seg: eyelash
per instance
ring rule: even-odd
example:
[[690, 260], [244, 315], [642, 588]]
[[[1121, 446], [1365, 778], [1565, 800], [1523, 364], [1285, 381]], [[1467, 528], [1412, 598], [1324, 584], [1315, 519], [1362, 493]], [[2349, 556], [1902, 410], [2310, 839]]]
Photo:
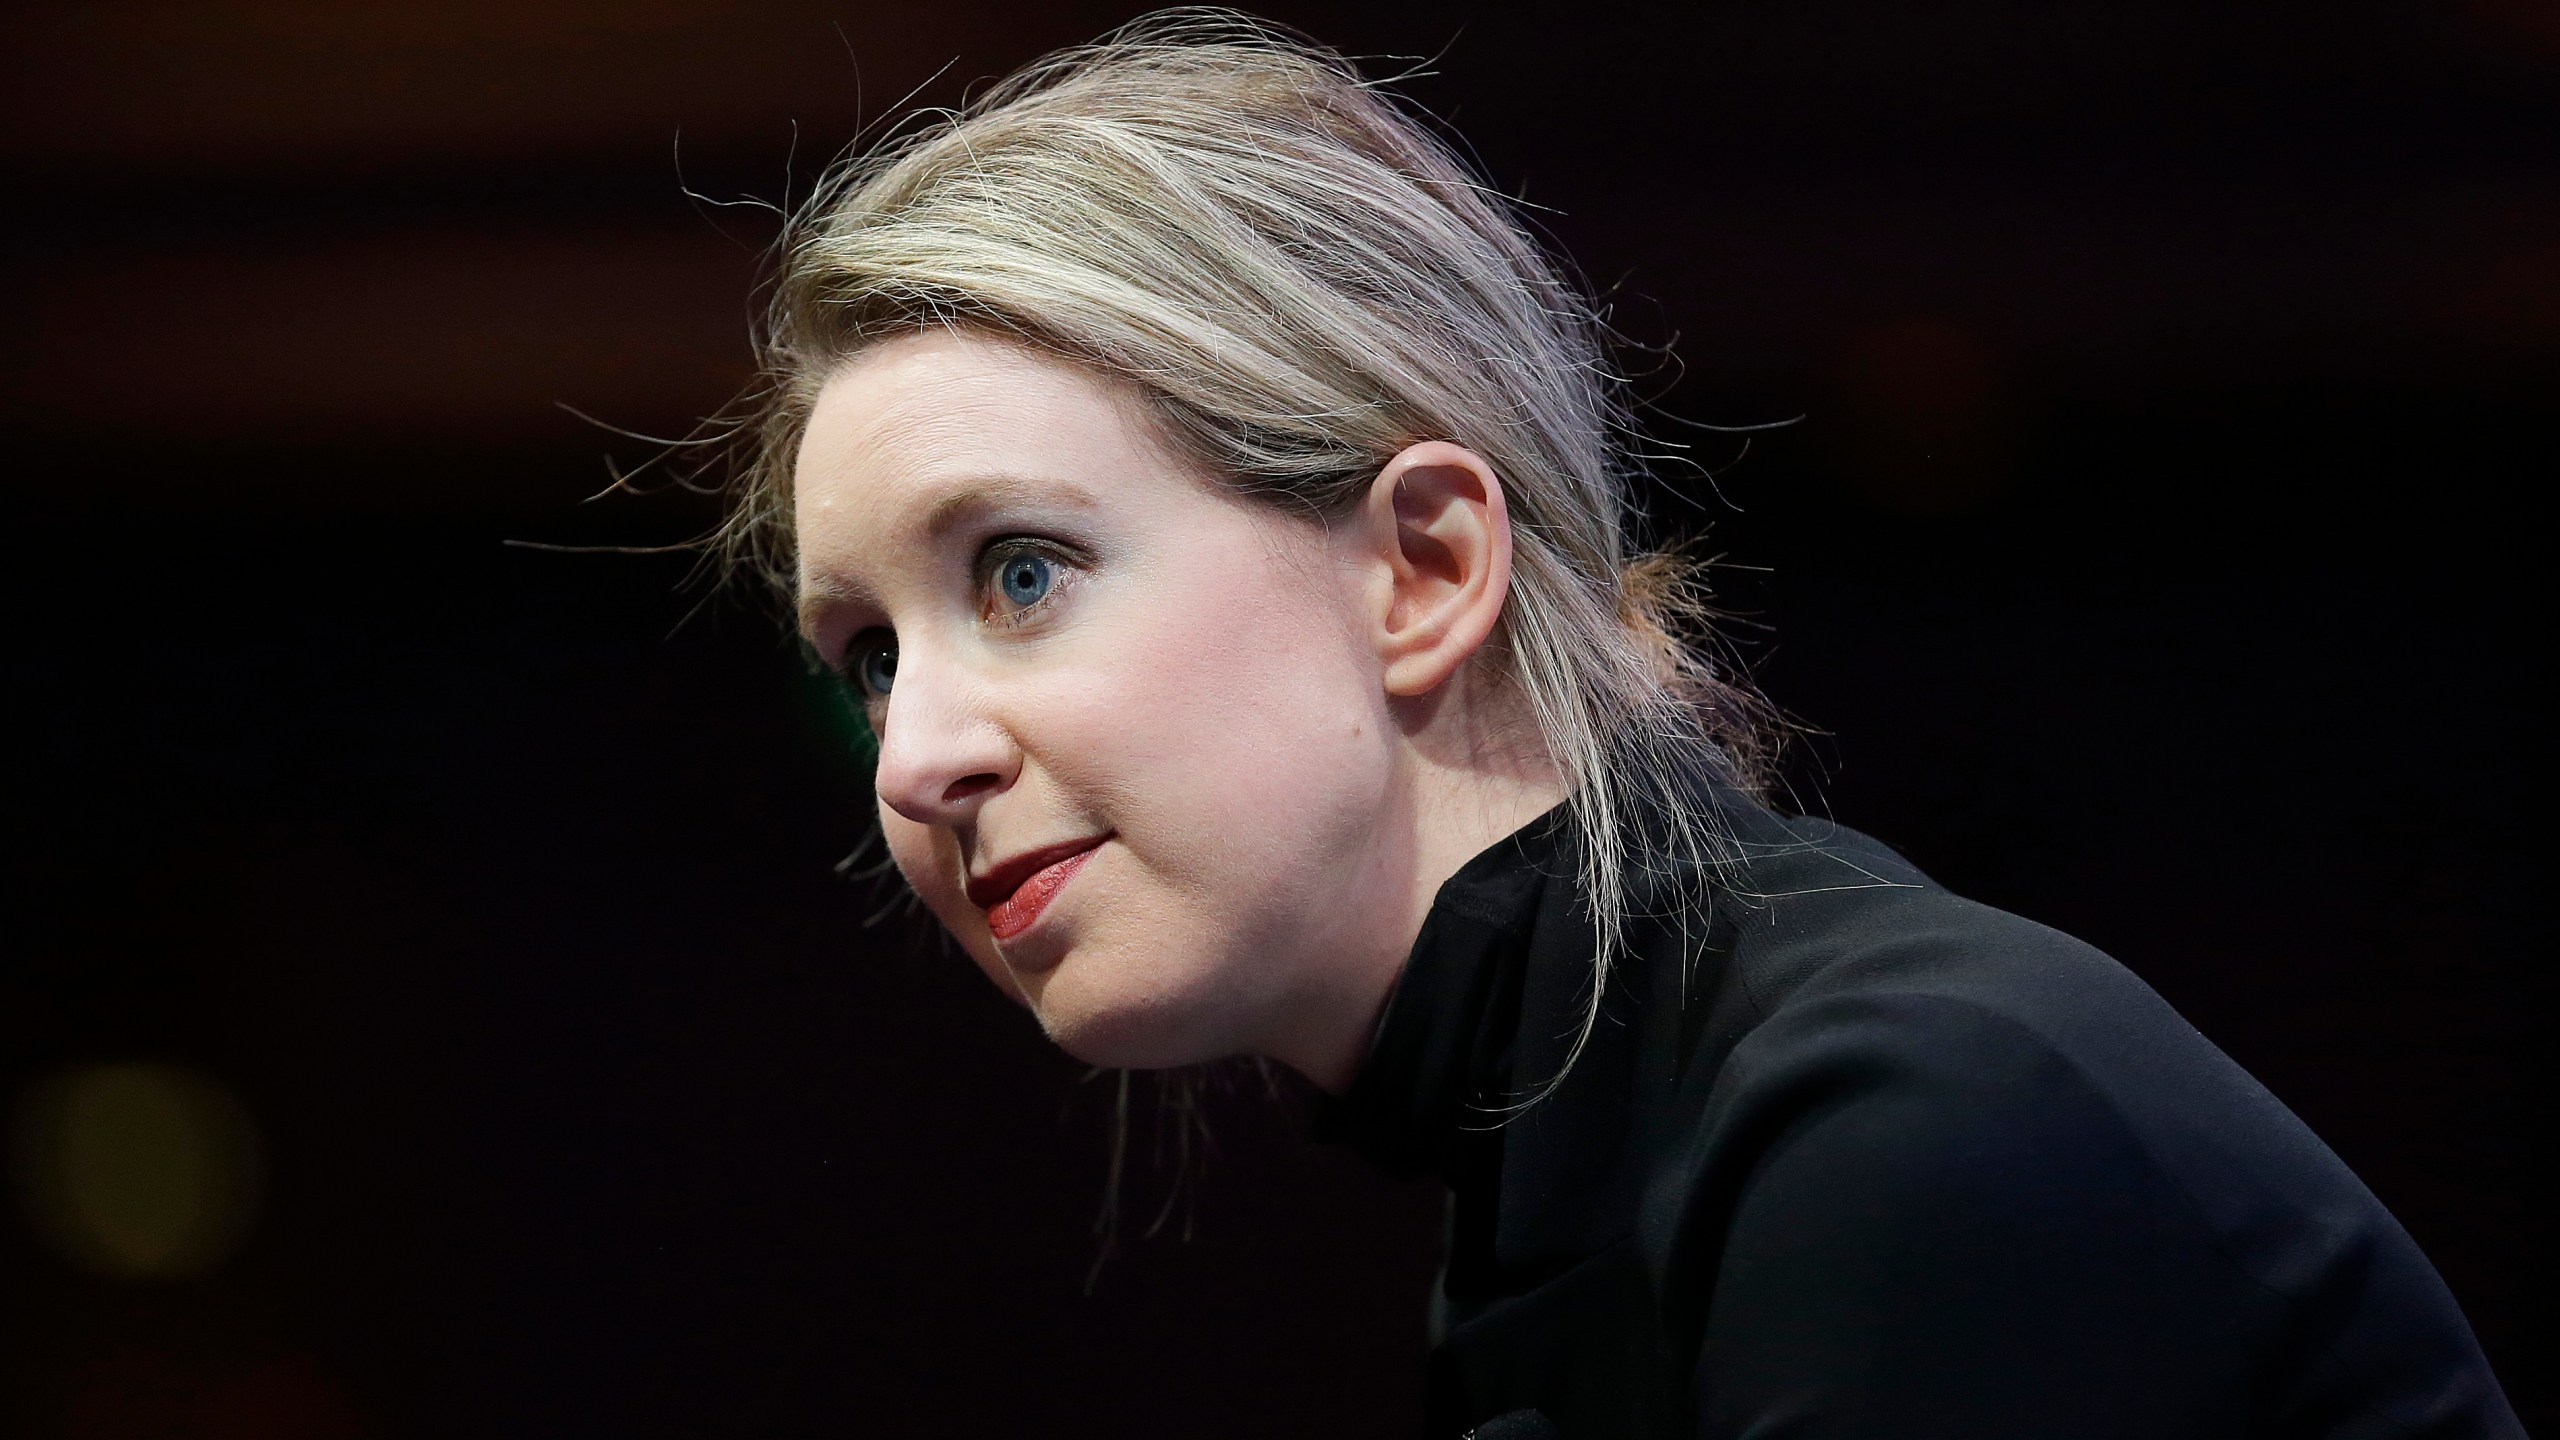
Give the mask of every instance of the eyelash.
[[[1084, 569], [1084, 562], [1058, 542], [1031, 535], [1007, 535], [996, 538], [982, 548], [975, 563], [976, 588], [982, 600], [980, 623], [1008, 631], [1029, 623], [1051, 608], [1061, 591], [1073, 582], [1071, 576]], [[1036, 554], [1054, 567], [1051, 586], [1040, 599], [1018, 610], [997, 613], [985, 607], [984, 599], [995, 583], [1004, 563], [1024, 553]], [[875, 703], [882, 697], [870, 696], [856, 670], [868, 649], [865, 639], [873, 630], [858, 632], [837, 665], [832, 667], [838, 679], [866, 704]]]
[[[997, 628], [1012, 629], [1031, 622], [1052, 607], [1061, 591], [1072, 583], [1070, 576], [1081, 568], [1079, 561], [1058, 543], [1037, 536], [1009, 535], [992, 541], [981, 550], [977, 564], [977, 589], [982, 598], [981, 623]], [[1015, 611], [995, 611], [984, 607], [984, 598], [994, 589], [1004, 564], [1025, 554], [1037, 555], [1052, 567], [1051, 585], [1041, 598]]]

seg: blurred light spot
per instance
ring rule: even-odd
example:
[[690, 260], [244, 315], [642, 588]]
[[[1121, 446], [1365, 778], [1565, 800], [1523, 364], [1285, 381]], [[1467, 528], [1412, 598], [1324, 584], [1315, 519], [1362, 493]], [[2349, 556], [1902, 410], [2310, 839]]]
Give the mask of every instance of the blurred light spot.
[[2560, 7], [2553, 6], [2549, 0], [2470, 0], [2465, 9], [2474, 20], [2499, 32], [2502, 39], [2521, 40], [2547, 51], [2560, 52]]
[[741, 6], [712, 0], [450, 0], [408, 6], [321, 0], [17, 0], [0, 58], [0, 154], [56, 161], [271, 170], [323, 164], [375, 169], [422, 162], [536, 164], [566, 151], [665, 156], [679, 128], [689, 149], [726, 135], [781, 152], [793, 115], [820, 134], [848, 134], [862, 122], [854, 49], [865, 78], [897, 95], [924, 78], [968, 36], [967, 0], [948, 0], [933, 16], [881, 5], [865, 16], [808, 0]]
[[2465, 303], [2465, 316], [2491, 332], [2527, 343], [2547, 341], [2560, 333], [2560, 241], [2522, 239], [2480, 266]]
[[135, 1440], [139, 1437], [183, 1437], [187, 1440], [358, 1440], [375, 1431], [311, 1354], [292, 1352], [222, 1354], [218, 1348], [176, 1353], [139, 1346], [108, 1355], [84, 1367], [63, 1408], [62, 1440]]
[[253, 1122], [231, 1092], [209, 1077], [168, 1064], [93, 1064], [61, 1073], [30, 1088], [18, 1107], [13, 1156], [20, 1193], [37, 1228], [71, 1260], [100, 1273], [127, 1279], [201, 1274], [235, 1252], [256, 1214], [264, 1173]]
[[1924, 512], [1957, 510], [1987, 498], [2007, 482], [2014, 449], [2009, 418], [1989, 351], [1973, 330], [1937, 317], [1913, 317], [1853, 332], [1843, 344], [1835, 371], [1845, 393], [1846, 411], [1832, 429], [1849, 479], [1863, 492], [1891, 509]]
[[[114, 426], [119, 436], [288, 444], [461, 430], [493, 438], [595, 436], [592, 428], [559, 413], [560, 401], [628, 425], [635, 416], [690, 416], [727, 401], [746, 377], [745, 331], [738, 308], [753, 261], [699, 225], [503, 231], [429, 227], [308, 243], [117, 249], [51, 268], [14, 333], [0, 342], [0, 371], [18, 370], [0, 419], [35, 425]], [[151, 402], [138, 405], [125, 384], [134, 355], [153, 356]]]

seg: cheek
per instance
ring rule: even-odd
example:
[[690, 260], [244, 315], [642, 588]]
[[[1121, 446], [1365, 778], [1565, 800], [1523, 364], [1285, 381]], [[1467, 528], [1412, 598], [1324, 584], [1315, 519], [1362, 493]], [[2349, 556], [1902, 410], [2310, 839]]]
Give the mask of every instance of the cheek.
[[1306, 854], [1306, 846], [1329, 847], [1333, 832], [1377, 807], [1383, 782], [1383, 692], [1361, 665], [1338, 617], [1283, 573], [1259, 585], [1221, 585], [1216, 594], [1163, 597], [1051, 696], [1041, 759], [1078, 789], [1099, 797], [1149, 864], [1172, 872]]

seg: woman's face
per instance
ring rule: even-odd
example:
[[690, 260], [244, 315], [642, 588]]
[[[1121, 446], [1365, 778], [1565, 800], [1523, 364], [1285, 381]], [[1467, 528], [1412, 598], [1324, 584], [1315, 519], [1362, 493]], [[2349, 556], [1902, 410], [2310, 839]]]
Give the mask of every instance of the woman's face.
[[818, 397], [796, 465], [796, 510], [804, 631], [866, 696], [879, 743], [879, 816], [896, 865], [968, 953], [1069, 1051], [1092, 1063], [1157, 1067], [1247, 1051], [1286, 1054], [1280, 1036], [1350, 958], [1409, 944], [1415, 858], [1397, 815], [1407, 786], [1379, 656], [1362, 625], [1379, 577], [1327, 529], [1222, 492], [1156, 443], [1132, 398], [1076, 366], [990, 337], [932, 331], [871, 347], [834, 374]]

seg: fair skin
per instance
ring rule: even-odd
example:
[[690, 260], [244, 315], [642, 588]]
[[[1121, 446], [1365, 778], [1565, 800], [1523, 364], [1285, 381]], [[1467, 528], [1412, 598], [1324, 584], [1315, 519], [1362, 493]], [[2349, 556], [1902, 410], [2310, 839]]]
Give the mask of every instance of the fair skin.
[[1437, 440], [1408, 447], [1383, 466], [1354, 509], [1321, 524], [1226, 491], [1162, 444], [1133, 393], [1079, 366], [982, 333], [928, 331], [872, 345], [836, 370], [817, 397], [793, 473], [803, 632], [865, 697], [880, 747], [876, 786], [882, 829], [899, 870], [967, 953], [1069, 1052], [1093, 1064], [1159, 1068], [1238, 1054], [1270, 1056], [1337, 1094], [1347, 1087], [1435, 892], [1469, 858], [1557, 804], [1565, 793], [1487, 649], [1509, 591], [1511, 536], [1501, 481], [1474, 452]]

